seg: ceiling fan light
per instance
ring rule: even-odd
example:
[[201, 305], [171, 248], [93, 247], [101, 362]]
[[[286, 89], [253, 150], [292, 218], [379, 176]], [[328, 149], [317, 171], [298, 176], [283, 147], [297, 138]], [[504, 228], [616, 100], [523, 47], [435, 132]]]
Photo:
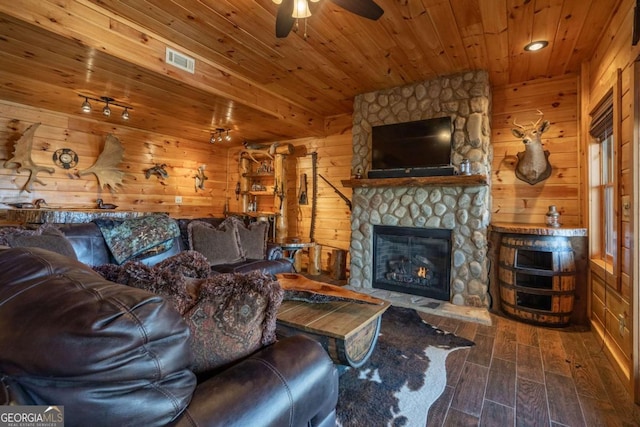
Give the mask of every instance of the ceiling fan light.
[[292, 17], [298, 19], [307, 18], [311, 16], [311, 13], [308, 5], [307, 0], [295, 0], [294, 9], [292, 15]]

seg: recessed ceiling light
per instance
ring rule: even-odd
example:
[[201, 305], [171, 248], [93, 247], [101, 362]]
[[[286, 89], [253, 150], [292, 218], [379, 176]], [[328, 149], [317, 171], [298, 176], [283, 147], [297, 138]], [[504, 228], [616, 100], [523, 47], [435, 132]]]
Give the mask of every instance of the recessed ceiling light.
[[537, 51], [542, 49], [548, 46], [548, 41], [544, 40], [537, 40], [539, 41], [534, 41], [526, 45], [524, 48], [525, 51]]

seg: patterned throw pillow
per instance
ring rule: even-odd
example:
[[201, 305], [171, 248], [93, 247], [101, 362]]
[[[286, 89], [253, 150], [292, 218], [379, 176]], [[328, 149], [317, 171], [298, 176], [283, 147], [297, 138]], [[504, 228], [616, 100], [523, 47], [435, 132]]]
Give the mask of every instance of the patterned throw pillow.
[[247, 356], [264, 346], [275, 342], [276, 315], [283, 298], [283, 292], [279, 284], [268, 275], [257, 271], [244, 274], [219, 274], [203, 280], [200, 287], [200, 292], [196, 303], [183, 316], [191, 331], [191, 346], [193, 354], [192, 369], [198, 374], [221, 368], [230, 363]]
[[239, 242], [238, 230], [235, 221], [230, 221], [230, 217], [217, 227], [201, 221], [192, 221], [188, 227], [190, 249], [201, 253], [206, 257], [210, 265], [229, 264], [244, 261], [245, 257]]

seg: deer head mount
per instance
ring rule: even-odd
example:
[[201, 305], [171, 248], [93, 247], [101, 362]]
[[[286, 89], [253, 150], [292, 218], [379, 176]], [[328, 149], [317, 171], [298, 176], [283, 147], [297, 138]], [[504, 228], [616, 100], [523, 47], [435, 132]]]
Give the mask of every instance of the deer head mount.
[[548, 150], [544, 150], [542, 145], [541, 138], [542, 134], [549, 129], [550, 125], [548, 120], [542, 120], [544, 114], [538, 110], [539, 119], [529, 127], [517, 124], [515, 118], [513, 124], [517, 127], [512, 129], [513, 135], [521, 139], [525, 146], [525, 151], [517, 153], [518, 160], [516, 166], [515, 173], [517, 178], [530, 184], [533, 185], [546, 179], [551, 175], [552, 167], [548, 159], [550, 154]]

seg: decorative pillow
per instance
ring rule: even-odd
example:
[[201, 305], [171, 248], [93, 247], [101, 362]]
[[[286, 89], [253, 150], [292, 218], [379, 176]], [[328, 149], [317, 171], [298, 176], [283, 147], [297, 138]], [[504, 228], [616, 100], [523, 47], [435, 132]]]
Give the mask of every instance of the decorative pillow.
[[32, 231], [33, 234], [20, 232], [6, 236], [11, 247], [36, 247], [51, 251], [71, 258], [77, 261], [77, 257], [72, 245], [62, 232], [50, 225], [45, 225], [36, 231]]
[[0, 227], [0, 245], [11, 246], [11, 240], [17, 236], [21, 236], [25, 235], [30, 236], [36, 234], [36, 231], [31, 229], [26, 229], [22, 227]]
[[92, 268], [106, 279], [114, 282], [146, 290], [165, 297], [182, 316], [195, 302], [199, 291], [201, 279], [209, 277], [212, 273], [203, 255], [193, 251], [186, 251], [169, 258], [151, 267], [136, 261], [129, 261], [122, 265], [106, 264]]
[[199, 221], [192, 221], [188, 227], [190, 249], [201, 253], [206, 257], [210, 265], [228, 264], [243, 261], [245, 257], [239, 242], [238, 232], [236, 224], [230, 217], [225, 220], [217, 228], [207, 223]]
[[256, 259], [261, 260], [265, 259], [266, 255], [268, 231], [268, 223], [264, 221], [257, 221], [252, 223], [246, 228], [243, 223], [237, 226], [241, 246], [247, 259]]
[[277, 310], [282, 301], [283, 292], [279, 284], [268, 275], [257, 271], [245, 274], [221, 274], [206, 279], [201, 283], [200, 294], [196, 303], [183, 317], [191, 329], [191, 344], [193, 355], [193, 369], [196, 374], [204, 373], [222, 367], [232, 362], [249, 355], [263, 346], [274, 342]]

